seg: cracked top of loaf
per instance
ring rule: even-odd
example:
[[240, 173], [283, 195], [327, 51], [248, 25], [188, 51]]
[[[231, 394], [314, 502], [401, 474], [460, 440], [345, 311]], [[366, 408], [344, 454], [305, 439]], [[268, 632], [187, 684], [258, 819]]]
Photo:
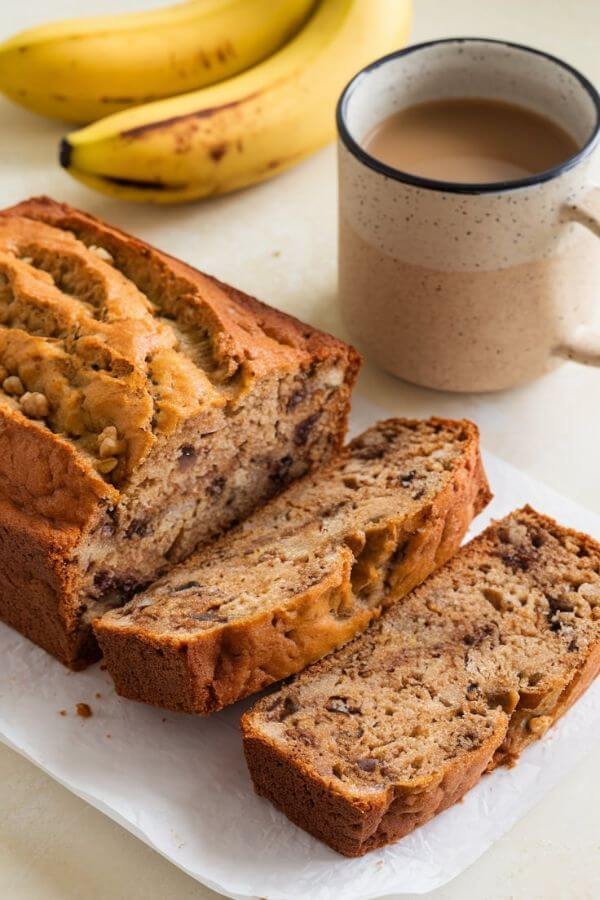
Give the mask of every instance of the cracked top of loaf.
[[265, 305], [86, 214], [46, 198], [32, 199], [0, 213], [0, 440], [5, 451], [0, 466], [0, 478], [12, 503], [48, 517], [84, 521], [89, 511], [83, 508], [96, 497], [115, 500], [160, 438], [171, 434], [187, 421], [218, 410], [231, 413], [259, 380], [308, 370], [323, 360], [339, 365], [340, 384], [355, 373], [359, 356], [345, 344]]

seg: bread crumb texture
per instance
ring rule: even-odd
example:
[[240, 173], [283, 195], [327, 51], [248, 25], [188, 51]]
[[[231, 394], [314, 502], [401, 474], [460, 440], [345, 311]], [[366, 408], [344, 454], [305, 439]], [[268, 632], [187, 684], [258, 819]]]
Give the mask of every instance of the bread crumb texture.
[[[318, 333], [307, 328], [305, 334], [271, 310], [244, 301], [241, 294], [173, 260], [170, 267], [166, 257], [90, 218], [53, 202], [31, 201], [0, 215], [0, 403], [4, 409], [39, 421], [53, 433], [74, 444], [87, 461], [115, 485], [123, 485], [161, 437], [174, 432], [181, 422], [209, 409], [233, 407], [254, 380], [274, 369], [289, 370], [310, 358], [307, 338]], [[103, 234], [107, 247], [92, 243], [95, 234]]]
[[486, 769], [514, 762], [525, 746], [541, 737], [585, 689], [600, 669], [600, 547], [592, 539], [564, 528], [527, 507], [494, 524], [353, 642], [310, 668], [275, 694], [262, 700], [242, 718], [246, 755], [256, 788], [298, 824], [346, 855], [358, 855], [401, 837], [461, 797]]
[[107, 609], [116, 607], [302, 475], [331, 458], [343, 443], [351, 393], [361, 359], [351, 346], [298, 321], [88, 215], [40, 197], [0, 213], [0, 525], [6, 532], [0, 548], [0, 617], [74, 668], [81, 668], [100, 656], [90, 621]]
[[390, 420], [379, 423], [354, 440], [332, 463], [301, 479], [227, 535], [169, 573], [126, 605], [94, 622], [110, 673], [122, 695], [175, 709], [208, 714], [297, 671], [353, 637], [388, 605], [402, 597], [456, 550], [472, 518], [490, 497], [481, 465], [477, 429], [469, 422], [433, 419], [428, 421]]

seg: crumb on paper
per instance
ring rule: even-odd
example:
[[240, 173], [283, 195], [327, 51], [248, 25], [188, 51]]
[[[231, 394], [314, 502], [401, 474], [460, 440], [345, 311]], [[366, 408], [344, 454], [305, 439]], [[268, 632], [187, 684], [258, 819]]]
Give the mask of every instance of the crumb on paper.
[[76, 704], [76, 709], [77, 715], [83, 718], [89, 718], [93, 715], [91, 707], [86, 702], [81, 702]]
[[67, 715], [67, 711], [66, 709], [63, 709], [59, 710], [59, 715], [64, 717], [65, 716]]
[[102, 696], [100, 692], [96, 692], [95, 694], [95, 698], [97, 699], [101, 699]]
[[161, 721], [164, 723], [167, 721], [166, 717], [162, 717]]
[[106, 733], [106, 738], [110, 740], [112, 737], [112, 735], [108, 733], [107, 735]]
[[275, 250], [272, 252], [272, 256], [276, 258], [280, 257], [281, 255], [281, 251], [279, 250]]

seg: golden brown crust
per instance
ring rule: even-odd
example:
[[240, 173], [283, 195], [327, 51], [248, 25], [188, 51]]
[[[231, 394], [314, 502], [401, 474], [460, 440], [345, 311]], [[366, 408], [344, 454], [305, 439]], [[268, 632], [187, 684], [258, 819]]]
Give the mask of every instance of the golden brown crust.
[[348, 382], [352, 385], [360, 364], [360, 356], [356, 350], [338, 339], [266, 304], [160, 251], [141, 240], [88, 214], [45, 197], [38, 196], [0, 212], [0, 216], [25, 218], [44, 223], [67, 232], [71, 231], [88, 246], [103, 247], [131, 272], [138, 266], [140, 258], [144, 260], [146, 286], [151, 286], [161, 281], [174, 292], [185, 294], [185, 303], [193, 307], [199, 319], [205, 316], [207, 325], [216, 329], [216, 352], [229, 377], [233, 375], [233, 367], [246, 363], [253, 375], [258, 376], [279, 367], [292, 368], [299, 355], [307, 365], [338, 355], [349, 360]]
[[[297, 824], [341, 853], [353, 857], [399, 839], [462, 797], [487, 769], [513, 764], [523, 749], [543, 734], [578, 699], [600, 671], [600, 543], [526, 507], [503, 520], [493, 524], [401, 605], [346, 649], [313, 667], [276, 695], [262, 699], [242, 717], [245, 754], [255, 788]], [[421, 621], [418, 612], [437, 609], [437, 613], [450, 624], [445, 639], [437, 631], [432, 643], [433, 654], [420, 663], [426, 671], [445, 645], [449, 652], [456, 652], [474, 692], [486, 682], [490, 708], [499, 703], [494, 732], [472, 752], [448, 753], [439, 768], [402, 784], [389, 770], [381, 783], [366, 784], [343, 767], [336, 739], [322, 740], [329, 726], [323, 725], [323, 734], [317, 735], [312, 703], [323, 719], [322, 700], [332, 682], [342, 694], [349, 690], [341, 675], [352, 669], [352, 656], [369, 659], [381, 628], [390, 644], [389, 656], [380, 659], [397, 665], [419, 634], [419, 620], [434, 628], [426, 614]], [[499, 562], [514, 577], [516, 605], [502, 606], [502, 593], [488, 587], [496, 582], [487, 576]], [[339, 761], [344, 780], [331, 777], [330, 756]], [[360, 695], [373, 689], [367, 680], [349, 702], [360, 705]], [[543, 660], [558, 666], [535, 674], [532, 688], [530, 676]], [[466, 609], [461, 602], [460, 584], [465, 592], [472, 591], [473, 603]], [[407, 735], [393, 721], [389, 728], [402, 745]], [[584, 603], [574, 618], [569, 619], [582, 587]], [[456, 581], [458, 602], [451, 608], [452, 586]], [[372, 719], [356, 719], [366, 734]], [[518, 648], [518, 636], [525, 636], [525, 655]], [[384, 701], [374, 698], [374, 710], [383, 710]], [[543, 641], [549, 653], [535, 658]], [[424, 717], [421, 734], [434, 724]], [[412, 602], [416, 617], [403, 615]], [[542, 578], [542, 569], [554, 565], [555, 569]], [[570, 594], [560, 594], [561, 578]], [[498, 611], [496, 616], [486, 608], [488, 602]], [[294, 720], [286, 735], [287, 716]], [[443, 685], [434, 680], [436, 691], [443, 691]], [[530, 603], [531, 617], [522, 611]], [[502, 616], [508, 616], [503, 632]], [[530, 597], [523, 591], [528, 582]]]
[[[95, 621], [94, 627], [116, 689], [123, 696], [171, 709], [202, 714], [211, 713], [296, 672], [352, 638], [382, 611], [381, 605], [370, 606], [347, 602], [352, 593], [351, 574], [355, 558], [347, 546], [323, 580], [274, 610], [270, 609], [210, 631], [174, 639], [169, 633], [154, 633], [137, 622], [128, 623], [110, 616]], [[432, 418], [431, 424], [462, 429], [466, 436], [462, 452], [453, 465], [451, 477], [436, 497], [402, 520], [392, 519], [383, 525], [385, 532], [378, 537], [395, 547], [405, 546], [403, 555], [390, 576], [388, 603], [402, 597], [456, 552], [472, 519], [487, 503], [491, 497], [480, 458], [478, 431], [471, 422], [454, 423]], [[352, 535], [347, 535], [347, 543], [352, 544]], [[346, 613], [339, 616], [340, 606]], [[411, 425], [423, 424], [406, 420]]]
[[116, 501], [117, 491], [91, 469], [72, 444], [43, 426], [7, 409], [0, 409], [0, 495], [5, 501], [55, 527], [63, 524], [67, 527], [76, 526], [83, 530], [96, 515], [100, 506]]
[[[512, 714], [505, 738], [497, 750], [489, 766], [490, 770], [502, 765], [513, 766], [525, 748], [545, 734], [573, 705], [585, 692], [600, 672], [600, 639], [579, 659], [579, 663], [566, 682], [558, 680], [553, 691], [531, 690], [521, 697], [518, 707]], [[562, 526], [551, 517], [541, 514], [527, 505], [523, 510], [533, 516], [544, 529], [560, 539], [571, 537], [592, 556], [600, 557], [600, 544], [587, 534]]]
[[75, 527], [57, 529], [0, 499], [0, 615], [2, 619], [71, 668], [80, 668], [82, 661], [90, 662], [98, 655], [79, 645], [81, 641], [76, 629], [76, 609], [78, 601], [77, 580], [77, 569], [70, 560], [80, 538], [80, 531]]
[[488, 767], [490, 771], [499, 766], [514, 766], [525, 748], [543, 736], [569, 709], [585, 692], [600, 672], [600, 642], [599, 640], [574, 673], [570, 681], [565, 685], [561, 684], [555, 695], [538, 695], [538, 707], [534, 709], [521, 706], [512, 714], [507, 732], [501, 744], [497, 749]]
[[[330, 402], [331, 441], [321, 454], [334, 451], [343, 441], [352, 387], [360, 364], [359, 354], [342, 342], [269, 307], [89, 215], [45, 198], [35, 198], [0, 212], [0, 500], [6, 537], [0, 556], [5, 581], [0, 586], [0, 617], [71, 665], [85, 664], [85, 655], [98, 656], [94, 642], [84, 649], [72, 613], [81, 600], [74, 582], [77, 552], [108, 508], [117, 507], [132, 480], [157, 443], [205, 416], [209, 425], [215, 409], [233, 409], [267, 379], [306, 378], [323, 362], [338, 366], [342, 381]], [[27, 522], [31, 523], [31, 554], [40, 566], [47, 558], [45, 585], [30, 591], [23, 561], [28, 562]], [[307, 465], [319, 464], [318, 451], [306, 451]], [[55, 572], [69, 569], [68, 588]], [[64, 544], [55, 545], [59, 531]]]
[[422, 778], [409, 786], [389, 786], [368, 796], [364, 793], [354, 795], [333, 784], [332, 780], [321, 776], [299, 758], [292, 762], [275, 741], [270, 742], [261, 732], [255, 729], [250, 714], [242, 716], [242, 726], [245, 756], [256, 792], [270, 801], [294, 823], [345, 856], [356, 857], [400, 839], [458, 801], [477, 783], [489, 764], [506, 731], [508, 717], [501, 717], [492, 735], [477, 748], [455, 759], [442, 772]]
[[79, 595], [79, 576], [75, 556], [83, 537], [115, 497], [116, 491], [87, 466], [71, 444], [39, 425], [9, 411], [0, 411], [0, 618], [72, 668], [81, 668], [99, 657], [95, 641], [88, 645], [77, 632]]
[[[76, 442], [79, 452], [111, 482], [122, 487], [161, 437], [212, 408], [234, 407], [260, 378], [305, 370], [325, 360], [340, 362], [348, 388], [353, 385], [360, 361], [358, 353], [341, 342], [295, 320], [85, 214], [44, 198], [31, 200], [0, 213], [0, 274], [6, 295], [0, 314], [0, 367], [3, 377], [19, 375], [27, 391], [42, 394], [50, 407], [43, 421]], [[100, 450], [101, 436], [106, 428], [114, 428], [119, 446], [114, 469], [104, 472]], [[25, 417], [18, 398], [4, 396], [2, 407], [18, 418]]]

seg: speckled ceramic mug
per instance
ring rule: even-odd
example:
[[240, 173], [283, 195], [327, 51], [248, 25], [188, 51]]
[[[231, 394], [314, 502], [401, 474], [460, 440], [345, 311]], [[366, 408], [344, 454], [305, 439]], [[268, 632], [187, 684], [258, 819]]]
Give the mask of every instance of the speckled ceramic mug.
[[[413, 46], [381, 59], [360, 72], [345, 89], [338, 106], [340, 205], [339, 287], [344, 319], [352, 336], [371, 358], [387, 370], [413, 383], [453, 391], [486, 391], [502, 389], [533, 379], [568, 359], [600, 366], [600, 332], [593, 331], [594, 315], [600, 305], [600, 189], [591, 187], [592, 167], [598, 160], [600, 125], [600, 95], [582, 75], [562, 61], [537, 50], [505, 42], [470, 38], [444, 40]], [[553, 169], [520, 180], [481, 185], [436, 181], [398, 171], [370, 156], [360, 144], [375, 125], [408, 105], [448, 97], [486, 97], [519, 104], [553, 120], [575, 138], [579, 152]]]

